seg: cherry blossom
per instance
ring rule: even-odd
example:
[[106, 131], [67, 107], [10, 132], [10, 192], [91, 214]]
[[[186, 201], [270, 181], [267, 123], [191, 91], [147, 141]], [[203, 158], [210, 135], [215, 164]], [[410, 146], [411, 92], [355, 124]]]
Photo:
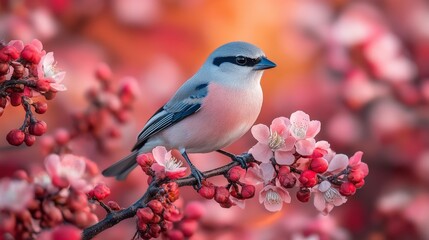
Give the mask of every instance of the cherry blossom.
[[328, 172], [332, 174], [337, 174], [346, 169], [349, 163], [349, 160], [347, 156], [343, 154], [336, 154], [329, 163], [329, 165], [327, 171]]
[[83, 178], [85, 172], [86, 164], [84, 159], [85, 158], [70, 154], [59, 155], [55, 154], [49, 154], [45, 159], [45, 166], [50, 177], [51, 177], [53, 184], [60, 187], [64, 187], [69, 185], [77, 190], [85, 191], [85, 192], [90, 190], [90, 187], [87, 183]]
[[171, 151], [167, 152], [166, 148], [162, 146], [155, 147], [152, 151], [153, 156], [156, 162], [152, 166], [152, 168], [155, 172], [157, 176], [162, 178], [165, 176], [171, 179], [176, 179], [185, 176], [186, 172], [186, 167], [182, 167], [183, 163], [172, 156]]
[[0, 180], [0, 210], [10, 210], [15, 212], [19, 212], [25, 209], [30, 201], [34, 198], [34, 189], [32, 185], [25, 181], [21, 180], [12, 180], [8, 178], [4, 178]]
[[48, 52], [47, 54], [43, 56], [38, 66], [38, 75], [39, 79], [47, 79], [50, 83], [50, 87], [55, 91], [64, 91], [68, 89], [62, 84], [60, 83], [64, 80], [66, 72], [62, 71], [58, 71], [56, 68], [56, 63], [54, 57], [53, 52]]
[[325, 180], [318, 185], [312, 188], [312, 190], [314, 193], [314, 205], [323, 215], [327, 215], [334, 207], [335, 206], [339, 206], [346, 202], [348, 200], [343, 196], [342, 196], [336, 188], [332, 187], [332, 186], [330, 182]]
[[259, 202], [264, 204], [264, 206], [268, 211], [273, 212], [280, 211], [283, 205], [283, 202], [289, 203], [291, 202], [291, 198], [288, 191], [282, 187], [275, 185], [267, 185], [260, 191], [259, 196]]
[[295, 147], [297, 152], [303, 156], [307, 156], [312, 154], [315, 148], [315, 144], [316, 142], [314, 138], [319, 132], [321, 127], [320, 121], [314, 120], [310, 121], [310, 116], [302, 111], [297, 111], [292, 114], [290, 120], [291, 125], [290, 130], [291, 135], [296, 139]]
[[250, 184], [256, 185], [263, 184], [265, 185], [269, 183], [275, 176], [275, 170], [272, 164], [270, 163], [261, 163], [260, 165], [256, 165], [248, 169], [246, 174], [245, 177], [246, 182]]
[[257, 141], [259, 142], [248, 151], [251, 153], [255, 159], [261, 162], [266, 163], [274, 156], [278, 164], [289, 165], [293, 163], [295, 159], [293, 155], [293, 148], [295, 140], [291, 135], [289, 129], [291, 125], [289, 119], [284, 117], [280, 117], [273, 120], [269, 129], [266, 125], [260, 124], [253, 126], [251, 130], [252, 134]]

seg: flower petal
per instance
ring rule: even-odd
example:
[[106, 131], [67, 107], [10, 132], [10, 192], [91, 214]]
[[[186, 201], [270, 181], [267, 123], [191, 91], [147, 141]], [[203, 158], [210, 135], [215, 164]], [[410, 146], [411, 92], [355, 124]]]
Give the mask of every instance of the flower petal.
[[59, 155], [55, 154], [50, 154], [45, 158], [44, 163], [46, 169], [49, 175], [49, 176], [53, 177], [54, 176], [58, 176], [60, 167], [61, 167], [60, 159]]
[[269, 128], [265, 125], [261, 124], [257, 124], [251, 128], [251, 132], [253, 136], [257, 141], [261, 143], [268, 144], [269, 140], [270, 132]]
[[363, 153], [362, 151], [360, 151], [356, 152], [352, 157], [350, 157], [349, 161], [349, 165], [352, 167], [354, 167], [360, 163], [361, 163], [361, 161]]
[[314, 194], [314, 201], [313, 203], [315, 207], [318, 211], [323, 212], [323, 211], [326, 207], [326, 203], [325, 199], [323, 195], [323, 193], [316, 191]]
[[273, 154], [275, 154], [275, 159], [278, 164], [283, 165], [290, 165], [294, 163], [295, 162], [295, 158], [292, 152], [288, 151], [277, 151]]
[[254, 185], [258, 185], [264, 182], [262, 175], [262, 172], [259, 166], [254, 166], [256, 167], [249, 167], [247, 171], [244, 178], [246, 183]]
[[41, 41], [37, 39], [33, 39], [30, 44], [34, 46], [37, 50], [42, 51], [43, 49], [43, 45]]
[[314, 138], [320, 131], [321, 127], [321, 123], [320, 121], [312, 120], [309, 124], [306, 135], [307, 138]]
[[290, 136], [289, 136], [285, 138], [284, 137], [285, 142], [284, 146], [281, 148], [280, 149], [280, 150], [285, 151], [290, 151], [295, 147], [296, 139], [294, 137]]
[[41, 61], [43, 65], [43, 67], [50, 67], [54, 64], [55, 60], [54, 59], [53, 52], [48, 52], [47, 54], [42, 57]]
[[310, 138], [308, 139], [303, 140], [299, 140], [295, 143], [296, 149], [296, 150], [300, 155], [305, 156], [311, 156], [315, 148], [315, 143], [316, 143], [314, 138]]
[[291, 114], [291, 116], [290, 121], [292, 126], [291, 127], [291, 134], [297, 139], [301, 139], [305, 138], [308, 127], [310, 120], [309, 115], [305, 113], [302, 111], [297, 111]]
[[257, 161], [264, 162], [269, 162], [272, 156], [273, 156], [273, 152], [272, 151], [267, 144], [259, 143], [258, 143], [252, 147], [249, 151]]
[[59, 84], [60, 83], [64, 80], [66, 73], [65, 71], [60, 71], [62, 72], [55, 73], [52, 77], [53, 80], [54, 78], [55, 83]]
[[64, 84], [51, 83], [50, 85], [51, 89], [52, 89], [58, 92], [62, 91], [66, 91], [67, 89]]
[[283, 202], [271, 202], [271, 203], [267, 201], [264, 201], [264, 206], [266, 209], [267, 210], [271, 212], [276, 212], [281, 210], [283, 205]]
[[270, 163], [261, 163], [260, 166], [261, 173], [262, 175], [262, 179], [265, 184], [269, 183], [274, 177], [275, 175], [275, 170], [272, 164]]
[[328, 172], [330, 172], [334, 174], [338, 173], [345, 169], [348, 165], [348, 163], [349, 161], [347, 156], [343, 154], [336, 154], [333, 158], [329, 164], [327, 171]]
[[164, 166], [165, 166], [166, 161], [165, 156], [167, 153], [167, 151], [165, 147], [163, 146], [156, 146], [152, 151], [153, 156], [155, 160], [159, 165]]
[[331, 183], [329, 181], [325, 180], [326, 181], [323, 181], [319, 184], [318, 189], [321, 192], [325, 192], [331, 187]]
[[69, 154], [64, 154], [61, 160], [61, 164], [64, 169], [68, 170], [67, 173], [69, 176], [79, 178], [84, 174], [86, 166], [85, 160], [81, 157], [75, 155]]
[[184, 167], [180, 167], [174, 170], [170, 170], [165, 173], [167, 177], [173, 180], [176, 179], [183, 177], [186, 175], [186, 169], [188, 168]]
[[288, 123], [290, 124], [288, 119], [284, 117], [278, 117], [273, 120], [271, 126], [270, 124], [270, 128], [271, 132], [277, 132], [280, 136], [287, 135], [285, 136], [289, 135], [289, 126], [286, 124]]

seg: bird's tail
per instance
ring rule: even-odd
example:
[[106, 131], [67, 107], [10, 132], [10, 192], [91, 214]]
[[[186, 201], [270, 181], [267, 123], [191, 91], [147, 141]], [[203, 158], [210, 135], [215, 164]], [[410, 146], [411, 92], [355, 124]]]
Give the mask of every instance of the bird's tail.
[[137, 165], [136, 158], [138, 154], [138, 151], [133, 151], [133, 152], [124, 158], [117, 162], [112, 165], [103, 171], [102, 174], [107, 177], [116, 177], [117, 180], [124, 180], [127, 176]]

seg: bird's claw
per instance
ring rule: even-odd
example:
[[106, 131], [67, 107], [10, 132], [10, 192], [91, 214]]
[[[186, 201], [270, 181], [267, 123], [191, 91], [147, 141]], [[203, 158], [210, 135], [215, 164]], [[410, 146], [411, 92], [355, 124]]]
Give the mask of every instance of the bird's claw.
[[246, 162], [247, 157], [244, 155], [234, 155], [231, 157], [233, 161], [238, 162], [243, 169], [247, 169], [248, 167], [247, 160]]
[[201, 188], [202, 184], [201, 184], [203, 179], [205, 179], [205, 178], [204, 174], [195, 167], [193, 166], [191, 166], [191, 174], [196, 180], [197, 182], [198, 183], [193, 186], [196, 190], [199, 190]]

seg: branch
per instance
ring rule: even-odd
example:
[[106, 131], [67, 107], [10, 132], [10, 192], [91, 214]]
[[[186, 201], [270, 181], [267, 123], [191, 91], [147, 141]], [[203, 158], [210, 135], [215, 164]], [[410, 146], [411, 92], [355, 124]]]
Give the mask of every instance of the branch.
[[[158, 193], [159, 187], [162, 183], [166, 183], [164, 179], [155, 180], [149, 185], [147, 190], [141, 198], [129, 207], [125, 209], [108, 213], [104, 219], [93, 225], [83, 230], [82, 240], [87, 240], [91, 239], [103, 231], [113, 226], [126, 219], [131, 218], [135, 216], [138, 209], [145, 207], [147, 202]], [[206, 178], [222, 175], [226, 174], [232, 167], [240, 165], [238, 162], [231, 162], [231, 163], [215, 169], [204, 172], [203, 173]], [[197, 180], [192, 176], [181, 178], [175, 181], [179, 187], [188, 186], [192, 186], [197, 184]], [[248, 163], [255, 161], [252, 155], [246, 153], [239, 156], [241, 157]]]

